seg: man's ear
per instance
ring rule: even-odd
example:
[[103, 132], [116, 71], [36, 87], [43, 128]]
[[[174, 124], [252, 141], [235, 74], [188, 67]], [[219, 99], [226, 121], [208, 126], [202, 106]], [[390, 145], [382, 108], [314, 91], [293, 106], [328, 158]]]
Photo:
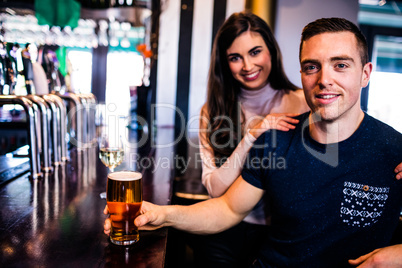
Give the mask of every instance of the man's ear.
[[372, 63], [370, 62], [369, 62], [364, 65], [363, 70], [362, 76], [361, 87], [363, 88], [367, 86], [369, 82], [373, 67]]

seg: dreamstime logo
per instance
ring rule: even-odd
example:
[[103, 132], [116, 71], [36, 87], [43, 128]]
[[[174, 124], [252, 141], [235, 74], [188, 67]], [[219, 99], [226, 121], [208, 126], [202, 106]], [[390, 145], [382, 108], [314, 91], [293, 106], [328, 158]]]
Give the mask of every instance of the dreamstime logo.
[[[91, 124], [95, 129], [95, 120], [99, 120], [99, 114], [101, 114], [107, 126], [108, 135], [111, 136], [121, 137], [125, 147], [132, 148], [139, 148], [150, 142], [151, 148], [171, 148], [177, 145], [184, 137], [189, 147], [200, 149], [200, 144], [189, 136], [194, 136], [198, 137], [199, 133], [210, 133], [210, 122], [208, 118], [200, 115], [192, 116], [186, 123], [186, 118], [181, 110], [175, 106], [170, 104], [160, 104], [150, 105], [151, 117], [155, 118], [155, 112], [159, 109], [166, 112], [168, 111], [178, 118], [180, 132], [176, 136], [171, 139], [166, 138], [164, 142], [158, 142], [156, 138], [151, 136], [155, 133], [151, 131], [144, 132], [142, 136], [134, 142], [129, 141], [127, 126], [132, 118], [125, 116], [121, 116], [114, 113], [116, 106], [115, 104], [109, 104], [105, 106], [103, 111], [99, 111], [99, 107], [95, 104], [82, 104], [70, 108], [68, 112], [68, 123], [67, 128], [69, 135], [69, 142], [73, 145], [79, 148], [91, 148], [97, 146], [97, 136], [96, 131], [90, 128]], [[274, 130], [281, 119], [280, 117], [272, 118], [268, 119], [261, 116], [253, 116], [236, 129], [235, 125], [229, 117], [221, 115], [220, 119], [226, 121], [227, 127], [220, 129], [212, 134], [210, 138], [212, 144], [218, 148], [222, 148], [226, 146], [236, 146], [236, 140], [239, 141], [249, 127], [253, 125], [257, 121], [263, 121], [262, 129], [270, 129], [270, 144], [266, 144], [258, 145], [258, 148], [264, 148], [268, 146], [275, 148], [277, 145], [277, 131]], [[323, 121], [319, 114], [316, 113], [311, 116], [315, 122], [306, 121], [302, 123], [302, 140], [304, 148], [313, 156], [323, 162], [333, 167], [337, 166], [339, 161], [338, 143], [324, 145], [326, 150], [320, 151], [305, 142], [304, 131], [311, 123]], [[255, 163], [259, 162], [268, 168], [286, 168], [286, 162], [283, 157], [275, 155], [270, 155], [261, 160], [252, 159]], [[223, 144], [217, 144], [217, 135], [222, 132], [237, 133], [239, 137], [232, 136]], [[135, 120], [138, 124], [150, 128], [146, 119], [136, 114]], [[173, 165], [180, 163], [180, 165], [188, 166], [189, 159], [185, 160], [176, 158]], [[204, 129], [198, 128], [200, 121], [208, 128]], [[152, 163], [152, 165], [162, 166], [161, 160], [159, 163]], [[253, 142], [246, 139], [247, 147]], [[244, 161], [238, 160], [238, 165], [243, 165]], [[191, 127], [196, 123], [197, 127]], [[168, 165], [164, 161], [163, 165]], [[145, 167], [149, 163], [144, 163]]]
[[[313, 122], [309, 122], [309, 119], [306, 119], [303, 123], [301, 132], [302, 136], [302, 140], [304, 148], [312, 155], [319, 160], [333, 167], [337, 167], [339, 163], [339, 147], [338, 143], [331, 143], [327, 142], [322, 146], [324, 147], [322, 151], [320, 151], [310, 146], [304, 142], [308, 139], [303, 135], [309, 130], [305, 131], [307, 127], [308, 130], [310, 124], [318, 123], [322, 121], [322, 117], [316, 112], [316, 113], [311, 114], [310, 118], [311, 118]], [[339, 134], [339, 129], [331, 130]], [[339, 124], [334, 124], [333, 127], [339, 127]], [[335, 139], [338, 140], [340, 139]]]
[[223, 169], [241, 169], [245, 167], [249, 169], [286, 169], [287, 166], [285, 157], [279, 156], [279, 157], [274, 153], [270, 152], [268, 155], [261, 158], [255, 157], [248, 159], [245, 163], [239, 156], [232, 159], [227, 158], [223, 159], [207, 158], [202, 158], [200, 153], [196, 153], [194, 156], [190, 156], [186, 158], [172, 153], [157, 158], [151, 157], [144, 157], [137, 153], [131, 153], [127, 156], [130, 168], [134, 170], [147, 170], [154, 172], [159, 169], [168, 169], [177, 168], [185, 172], [190, 166], [195, 169], [201, 169], [203, 164], [209, 165], [214, 161], [216, 161], [227, 164], [220, 167]]

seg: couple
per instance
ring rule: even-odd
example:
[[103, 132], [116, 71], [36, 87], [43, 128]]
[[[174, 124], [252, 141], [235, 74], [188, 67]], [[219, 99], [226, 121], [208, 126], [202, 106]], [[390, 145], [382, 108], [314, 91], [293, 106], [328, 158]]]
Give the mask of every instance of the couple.
[[[303, 29], [299, 52], [302, 82], [305, 99], [311, 111], [296, 117], [298, 123], [292, 127], [297, 122], [282, 116], [277, 121], [284, 129], [274, 128], [287, 131], [268, 131], [261, 134], [254, 127], [247, 134], [257, 138], [250, 149], [241, 174], [221, 196], [190, 206], [159, 206], [144, 202], [141, 213], [134, 222], [142, 230], [151, 230], [165, 226], [200, 234], [217, 233], [236, 225], [246, 217], [265, 194], [270, 199], [271, 217], [271, 232], [265, 236], [256, 258], [250, 267], [402, 267], [402, 245], [390, 245], [390, 239], [397, 226], [402, 202], [402, 181], [395, 179], [394, 170], [401, 173], [402, 147], [402, 135], [391, 128], [366, 114], [360, 109], [360, 98], [361, 88], [367, 86], [373, 66], [368, 60], [367, 43], [357, 26], [345, 19], [331, 18], [317, 20], [309, 24]], [[273, 154], [286, 160], [286, 169], [266, 169], [263, 164]], [[230, 53], [230, 48], [226, 51], [229, 64], [237, 61], [239, 55]], [[253, 82], [254, 73], [246, 76], [246, 82]], [[107, 219], [105, 226], [106, 234], [110, 229], [110, 223]], [[253, 39], [254, 32], [245, 32]], [[272, 147], [273, 137], [277, 143]]]

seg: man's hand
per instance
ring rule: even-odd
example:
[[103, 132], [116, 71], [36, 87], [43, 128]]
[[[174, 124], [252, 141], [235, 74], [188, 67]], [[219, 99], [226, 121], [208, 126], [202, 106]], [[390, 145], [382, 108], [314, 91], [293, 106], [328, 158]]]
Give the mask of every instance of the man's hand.
[[[134, 221], [135, 225], [137, 226], [139, 230], [154, 230], [165, 226], [165, 215], [164, 210], [165, 212], [166, 207], [158, 206], [148, 202], [143, 201], [140, 212], [140, 214]], [[111, 227], [111, 222], [110, 218], [106, 218], [104, 225], [104, 232], [106, 235], [110, 235]], [[103, 214], [107, 215], [110, 213], [106, 204]]]
[[143, 202], [141, 209], [141, 213], [134, 221], [135, 225], [137, 226], [139, 230], [154, 230], [163, 227], [167, 225], [166, 214], [167, 216], [166, 211], [168, 210], [170, 206], [160, 206], [144, 201]]
[[[111, 222], [110, 218], [108, 218], [105, 220], [104, 227], [104, 233], [109, 236], [110, 235], [111, 227]], [[109, 213], [108, 206], [106, 205], [103, 212], [106, 215], [110, 214]]]
[[354, 260], [349, 260], [349, 264], [356, 266], [359, 268], [398, 268], [402, 267], [402, 244], [398, 244], [400, 245], [396, 245], [383, 248], [377, 249], [373, 251]]

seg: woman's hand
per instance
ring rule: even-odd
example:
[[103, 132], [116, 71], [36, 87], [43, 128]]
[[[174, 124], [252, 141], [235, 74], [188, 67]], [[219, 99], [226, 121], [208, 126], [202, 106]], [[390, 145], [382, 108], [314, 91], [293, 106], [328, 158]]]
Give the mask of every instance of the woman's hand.
[[398, 179], [402, 179], [402, 162], [395, 168], [394, 172], [397, 173], [396, 178], [396, 179], [400, 180]]
[[394, 268], [402, 267], [402, 244], [398, 244], [400, 245], [396, 245], [383, 248], [377, 249], [373, 251], [354, 260], [349, 260], [349, 264], [356, 266], [359, 268], [377, 268], [381, 267]]
[[273, 129], [284, 131], [287, 131], [295, 128], [295, 124], [299, 123], [299, 120], [292, 118], [300, 114], [286, 113], [282, 113], [284, 114], [269, 114], [252, 128], [249, 132], [256, 138], [257, 138], [263, 133], [268, 130]]

